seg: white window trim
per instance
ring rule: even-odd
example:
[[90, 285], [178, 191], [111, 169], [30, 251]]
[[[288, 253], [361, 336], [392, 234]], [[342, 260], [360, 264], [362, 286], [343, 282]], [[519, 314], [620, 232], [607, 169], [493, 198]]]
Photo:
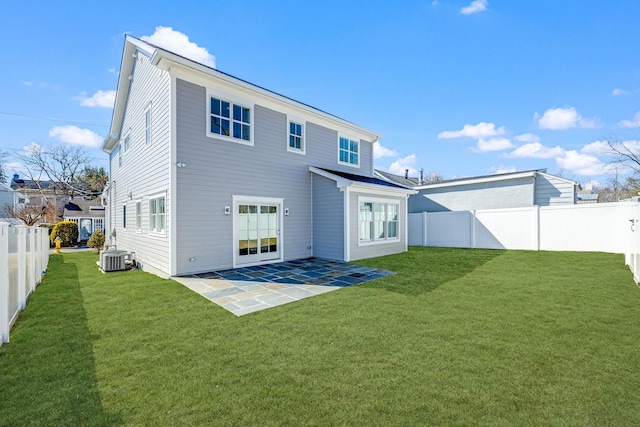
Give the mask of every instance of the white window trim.
[[[131, 129], [129, 129], [125, 134], [122, 140], [124, 151], [123, 153], [125, 154], [128, 152], [132, 149], [131, 144]], [[128, 146], [127, 148], [127, 140], [129, 141]]]
[[[306, 155], [306, 121], [303, 119], [291, 116], [287, 116], [287, 127], [286, 132], [287, 136], [286, 139], [286, 143], [287, 151], [298, 154], [302, 155]], [[290, 124], [293, 123], [298, 124], [302, 126], [301, 145], [301, 149], [294, 148], [290, 146], [289, 142], [290, 134], [291, 136], [290, 129]]]
[[[152, 103], [150, 102], [144, 112], [144, 121], [145, 125], [144, 130], [144, 136], [145, 146], [152, 145], [153, 137], [152, 133], [153, 129], [152, 124], [153, 116], [152, 107]], [[149, 118], [149, 122], [147, 124], [147, 114]], [[147, 132], [148, 134], [148, 141], [147, 138]]]
[[[401, 223], [400, 218], [402, 217], [401, 212], [401, 201], [397, 199], [378, 198], [358, 196], [357, 201], [357, 208], [358, 246], [366, 246], [384, 244], [398, 243], [400, 240], [400, 225]], [[398, 217], [396, 230], [398, 235], [394, 238], [390, 238], [366, 240], [361, 240], [360, 237], [361, 230], [360, 209], [360, 205], [363, 203], [377, 203], [394, 204], [398, 206]], [[389, 221], [384, 221], [387, 226]], [[388, 230], [384, 230], [386, 235]]]
[[[147, 203], [148, 207], [149, 229], [149, 235], [153, 236], [162, 237], [166, 237], [167, 221], [167, 199], [166, 192], [162, 193], [157, 193], [153, 195], [149, 196]], [[156, 200], [164, 198], [164, 205], [165, 209], [164, 214], [165, 219], [164, 224], [164, 229], [159, 231], [151, 228], [151, 210], [150, 205], [152, 200]]]
[[[220, 92], [207, 89], [206, 94], [206, 111], [207, 111], [205, 124], [206, 136], [208, 137], [250, 146], [254, 146], [255, 128], [255, 121], [254, 116], [255, 104], [247, 100], [245, 100]], [[250, 119], [250, 140], [248, 141], [230, 136], [223, 135], [212, 133], [210, 128], [211, 118], [211, 99], [212, 97], [231, 103], [231, 111], [230, 115], [231, 129], [233, 126], [233, 104], [249, 109]]]
[[[360, 168], [360, 161], [362, 156], [361, 149], [362, 144], [359, 138], [345, 134], [340, 134], [339, 132], [337, 139], [337, 161], [339, 165], [343, 165], [355, 168]], [[348, 139], [346, 140], [357, 142], [358, 146], [358, 163], [354, 164], [349, 162], [344, 162], [340, 160], [340, 138]], [[351, 153], [350, 149], [348, 153]]]
[[[135, 210], [136, 208], [135, 216], [136, 226], [135, 224], [136, 232], [139, 234], [143, 233], [142, 232], [142, 201], [141, 199], [137, 199], [136, 201], [135, 199]], [[137, 213], [138, 205], [140, 208], [140, 215], [138, 216], [138, 211]], [[140, 222], [138, 225], [138, 219], [139, 218]]]

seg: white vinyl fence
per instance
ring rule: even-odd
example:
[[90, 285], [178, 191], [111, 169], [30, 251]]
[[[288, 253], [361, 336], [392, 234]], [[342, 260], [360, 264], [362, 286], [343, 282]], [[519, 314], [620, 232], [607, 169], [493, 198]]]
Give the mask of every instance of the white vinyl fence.
[[607, 203], [606, 204], [574, 205], [447, 212], [419, 213], [409, 214], [409, 245], [502, 249], [542, 250], [559, 251], [593, 251], [625, 254], [626, 262], [634, 273], [636, 283], [640, 283], [640, 203]]
[[49, 244], [48, 229], [36, 227], [15, 226], [0, 222], [0, 345], [9, 341], [9, 332], [11, 327], [15, 322], [20, 311], [25, 308], [27, 298], [41, 281], [48, 264], [49, 256]]

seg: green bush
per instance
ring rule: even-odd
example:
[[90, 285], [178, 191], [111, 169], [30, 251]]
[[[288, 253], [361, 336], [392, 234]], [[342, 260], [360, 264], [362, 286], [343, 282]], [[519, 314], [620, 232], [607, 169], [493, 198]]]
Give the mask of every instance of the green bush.
[[105, 236], [100, 229], [96, 229], [92, 234], [88, 240], [87, 243], [88, 246], [97, 250], [100, 250], [104, 245], [105, 240]]
[[75, 222], [67, 221], [63, 221], [56, 224], [50, 234], [50, 240], [52, 244], [55, 244], [56, 237], [60, 237], [61, 241], [61, 246], [64, 247], [76, 246], [78, 239], [78, 227]]

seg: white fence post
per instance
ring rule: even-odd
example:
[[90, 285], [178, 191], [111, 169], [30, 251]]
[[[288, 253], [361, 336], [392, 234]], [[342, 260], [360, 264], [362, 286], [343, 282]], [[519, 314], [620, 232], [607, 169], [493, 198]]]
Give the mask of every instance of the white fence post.
[[27, 293], [26, 280], [26, 226], [16, 226], [17, 231], [18, 249], [17, 253], [18, 267], [18, 294], [20, 309], [25, 310]]
[[0, 223], [0, 345], [9, 341], [9, 235], [9, 223]]
[[470, 247], [472, 248], [476, 248], [476, 227], [477, 223], [476, 210], [472, 210], [470, 211], [471, 215], [470, 240]]
[[428, 227], [427, 218], [428, 212], [424, 211], [423, 213], [422, 211], [422, 246], [428, 246]]

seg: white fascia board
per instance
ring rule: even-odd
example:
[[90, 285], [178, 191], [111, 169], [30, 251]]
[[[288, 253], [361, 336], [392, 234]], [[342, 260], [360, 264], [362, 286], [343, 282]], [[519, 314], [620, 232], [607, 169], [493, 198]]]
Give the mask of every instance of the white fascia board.
[[322, 176], [331, 180], [335, 181], [338, 188], [343, 188], [352, 185], [354, 181], [332, 174], [324, 170], [311, 166], [309, 166], [309, 171], [318, 175]]
[[545, 177], [560, 180], [573, 185], [578, 185], [578, 182], [565, 178], [558, 176], [545, 173], [541, 172], [539, 172], [539, 174]]
[[125, 38], [125, 42], [119, 74], [110, 130], [101, 147], [103, 151], [110, 153], [120, 139], [122, 129], [121, 129], [131, 81], [130, 79], [135, 59], [134, 56], [139, 51], [147, 56], [151, 57], [154, 49], [146, 43], [128, 35]]
[[461, 179], [453, 181], [429, 184], [414, 187], [417, 190], [430, 189], [448, 187], [458, 186], [501, 181], [505, 181], [527, 177], [534, 177], [537, 172], [535, 171], [527, 171], [529, 172], [516, 173], [505, 175], [490, 176], [466, 179]]
[[234, 90], [240, 90], [246, 94], [250, 94], [247, 98], [260, 100], [259, 104], [281, 111], [295, 115], [313, 116], [316, 123], [332, 128], [337, 127], [345, 132], [356, 135], [362, 139], [373, 143], [381, 140], [383, 136], [345, 120], [273, 92], [231, 76], [209, 67], [192, 61], [168, 51], [157, 49], [151, 57], [151, 63], [161, 69], [167, 71], [181, 78], [205, 87], [210, 86], [211, 78], [213, 78]]

